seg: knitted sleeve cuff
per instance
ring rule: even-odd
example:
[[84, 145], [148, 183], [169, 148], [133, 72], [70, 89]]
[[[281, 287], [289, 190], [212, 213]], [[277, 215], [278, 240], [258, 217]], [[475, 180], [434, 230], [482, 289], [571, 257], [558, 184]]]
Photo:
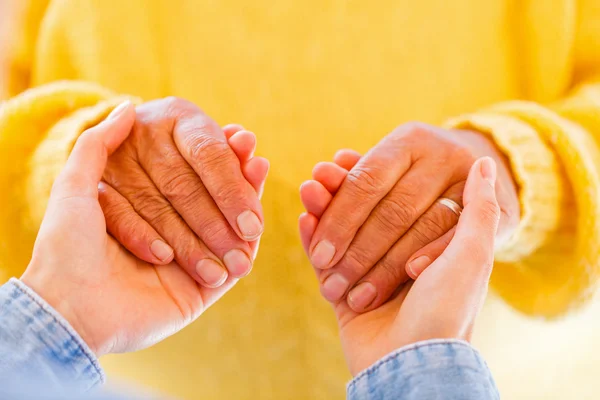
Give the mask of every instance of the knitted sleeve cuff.
[[507, 156], [518, 188], [521, 208], [521, 223], [511, 238], [496, 250], [496, 260], [509, 262], [518, 260], [535, 252], [558, 227], [558, 215], [556, 211], [560, 205], [561, 194], [564, 190], [564, 180], [560, 179], [560, 166], [552, 150], [531, 126], [515, 118], [499, 114], [484, 112], [459, 116], [448, 121], [445, 126], [455, 129], [463, 129], [481, 132], [494, 141], [498, 149]]
[[451, 120], [447, 126], [473, 129], [489, 134], [510, 160], [514, 175], [520, 187], [520, 196], [523, 212], [521, 225], [512, 240], [498, 250], [491, 286], [510, 304], [524, 313], [549, 317], [561, 315], [591, 298], [600, 277], [600, 260], [598, 243], [600, 238], [600, 179], [598, 175], [600, 164], [600, 152], [592, 134], [583, 126], [535, 103], [520, 101], [497, 104], [480, 113]]

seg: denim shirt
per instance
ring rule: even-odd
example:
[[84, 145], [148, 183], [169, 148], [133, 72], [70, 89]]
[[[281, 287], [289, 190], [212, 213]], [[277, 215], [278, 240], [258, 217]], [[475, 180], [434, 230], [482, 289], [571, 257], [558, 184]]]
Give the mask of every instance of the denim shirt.
[[[32, 290], [19, 280], [13, 278], [0, 288], [0, 399], [83, 399], [112, 400], [128, 398], [91, 390], [105, 381], [105, 375], [95, 355], [65, 319]], [[499, 399], [499, 394], [487, 365], [479, 353], [466, 342], [455, 340], [430, 340], [403, 347], [386, 356], [355, 377], [347, 386], [347, 398], [352, 399], [476, 399], [480, 400]]]

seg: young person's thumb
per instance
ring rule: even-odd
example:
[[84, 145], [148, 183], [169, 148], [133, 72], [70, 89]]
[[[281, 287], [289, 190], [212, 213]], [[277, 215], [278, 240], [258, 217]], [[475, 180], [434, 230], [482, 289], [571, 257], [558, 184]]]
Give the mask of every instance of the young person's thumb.
[[82, 133], [78, 139], [71, 153], [63, 170], [57, 178], [53, 187], [51, 199], [75, 197], [98, 197], [98, 184], [106, 167], [108, 157], [121, 145], [128, 136], [133, 126], [135, 119], [135, 109], [131, 102], [125, 101], [114, 109], [104, 121]]

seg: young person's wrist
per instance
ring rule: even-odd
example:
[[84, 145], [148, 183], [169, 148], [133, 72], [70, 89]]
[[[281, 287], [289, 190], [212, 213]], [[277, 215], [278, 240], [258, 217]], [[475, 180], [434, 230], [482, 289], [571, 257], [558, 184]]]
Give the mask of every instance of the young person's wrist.
[[58, 279], [44, 276], [44, 268], [37, 265], [32, 265], [33, 261], [20, 279], [20, 280], [54, 309], [59, 314], [64, 318], [97, 357], [107, 353], [105, 341], [92, 334], [97, 331], [90, 327], [88, 321], [94, 318], [92, 310], [85, 310], [85, 303], [80, 299], [76, 299], [72, 296], [76, 292], [76, 288], [68, 288], [64, 286], [66, 279]]

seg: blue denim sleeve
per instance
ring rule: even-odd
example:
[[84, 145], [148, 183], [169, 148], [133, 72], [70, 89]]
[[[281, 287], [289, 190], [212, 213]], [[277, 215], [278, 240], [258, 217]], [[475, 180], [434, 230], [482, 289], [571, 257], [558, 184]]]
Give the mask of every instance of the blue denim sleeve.
[[383, 358], [366, 370], [357, 375], [348, 385], [347, 390], [348, 400], [366, 400], [403, 399], [410, 400], [449, 399], [478, 400], [499, 399], [500, 396], [490, 371], [481, 355], [466, 341], [436, 339], [416, 343], [399, 349]]
[[7, 283], [0, 287], [0, 380], [4, 382], [2, 390], [6, 388], [7, 380], [15, 386], [21, 387], [25, 385], [16, 385], [15, 381], [27, 382], [32, 381], [43, 382], [43, 387], [49, 390], [67, 385], [74, 391], [85, 391], [105, 381], [105, 376], [95, 355], [65, 319], [32, 290], [19, 280], [13, 278]]

